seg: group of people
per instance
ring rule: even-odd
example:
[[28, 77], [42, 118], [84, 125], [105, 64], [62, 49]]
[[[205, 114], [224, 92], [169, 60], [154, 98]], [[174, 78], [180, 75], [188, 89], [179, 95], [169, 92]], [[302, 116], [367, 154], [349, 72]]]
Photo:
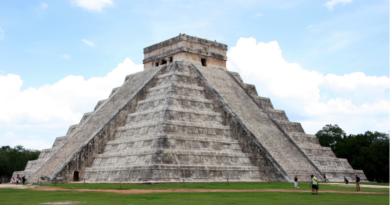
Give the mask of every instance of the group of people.
[[15, 180], [15, 177], [12, 177], [10, 183], [14, 183], [19, 184], [20, 182], [20, 180], [23, 184], [24, 185], [26, 181], [26, 180], [25, 176], [24, 176], [20, 178], [19, 175], [19, 173], [16, 178]]
[[[360, 176], [359, 178], [356, 174], [355, 176], [356, 188], [357, 191], [360, 191]], [[349, 183], [349, 181], [345, 176], [344, 178], [344, 183], [347, 184]]]
[[[319, 183], [317, 179], [314, 175], [311, 175], [311, 182], [309, 186], [312, 188], [312, 194], [314, 194], [318, 195]], [[359, 178], [356, 174], [355, 176], [356, 186], [356, 191], [360, 191], [360, 176]], [[294, 184], [295, 188], [299, 188], [298, 185], [298, 178], [296, 175], [294, 178]], [[326, 183], [327, 183], [326, 177], [325, 173], [323, 176], [325, 184]], [[348, 180], [344, 177], [344, 181], [347, 185], [348, 184]]]

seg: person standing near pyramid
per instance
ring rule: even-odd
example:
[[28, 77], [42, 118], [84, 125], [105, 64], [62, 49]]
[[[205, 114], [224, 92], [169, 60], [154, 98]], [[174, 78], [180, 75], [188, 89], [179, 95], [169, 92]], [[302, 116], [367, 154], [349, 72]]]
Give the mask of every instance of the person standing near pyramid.
[[298, 185], [298, 179], [297, 174], [294, 178], [294, 184], [295, 188], [299, 188]]
[[355, 176], [356, 180], [356, 191], [360, 191], [360, 176], [359, 178], [356, 174]]
[[[312, 188], [312, 194], [314, 194], [318, 195], [318, 182], [317, 178], [313, 175], [311, 175], [311, 184], [310, 184]], [[315, 193], [314, 191], [315, 189]]]

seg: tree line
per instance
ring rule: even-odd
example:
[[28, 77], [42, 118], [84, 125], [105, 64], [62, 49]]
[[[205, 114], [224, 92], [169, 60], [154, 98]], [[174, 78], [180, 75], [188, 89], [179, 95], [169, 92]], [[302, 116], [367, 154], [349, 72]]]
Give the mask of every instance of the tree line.
[[27, 165], [28, 160], [34, 160], [38, 159], [40, 152], [41, 151], [35, 150], [26, 149], [22, 146], [19, 145], [12, 148], [9, 146], [2, 146], [0, 150], [0, 175], [1, 177], [9, 180], [12, 175], [13, 171], [20, 171], [24, 170], [26, 165]]
[[334, 153], [339, 158], [346, 158], [350, 164], [354, 169], [363, 170], [369, 181], [385, 182], [389, 182], [389, 134], [378, 132], [372, 132], [368, 131], [361, 134], [351, 134], [347, 135], [342, 128], [341, 128], [336, 124], [334, 125], [328, 124], [319, 131], [316, 134], [320, 144], [325, 147], [330, 147]]

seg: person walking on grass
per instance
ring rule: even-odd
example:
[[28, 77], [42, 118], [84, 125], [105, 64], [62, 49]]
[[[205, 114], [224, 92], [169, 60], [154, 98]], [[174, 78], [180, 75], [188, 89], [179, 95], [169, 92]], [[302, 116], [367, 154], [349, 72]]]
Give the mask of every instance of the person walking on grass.
[[311, 183], [310, 183], [312, 190], [312, 194], [314, 194], [318, 195], [318, 183], [319, 183], [317, 179], [314, 175], [311, 175]]
[[326, 176], [325, 172], [323, 175], [324, 181], [326, 183], [327, 183]]
[[356, 174], [355, 176], [356, 180], [356, 191], [360, 191], [360, 176], [359, 178]]
[[299, 188], [298, 185], [298, 178], [296, 175], [294, 178], [294, 184], [295, 188]]
[[345, 176], [344, 178], [344, 183], [347, 184], [350, 182], [348, 180]]

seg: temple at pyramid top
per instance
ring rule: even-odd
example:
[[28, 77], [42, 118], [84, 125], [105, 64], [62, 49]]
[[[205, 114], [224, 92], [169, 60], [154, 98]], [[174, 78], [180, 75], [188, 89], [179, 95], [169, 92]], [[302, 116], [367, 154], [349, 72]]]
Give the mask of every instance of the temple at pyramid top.
[[143, 61], [145, 70], [162, 65], [173, 62], [178, 61], [185, 61], [204, 66], [213, 66], [223, 68], [226, 70], [226, 63], [227, 59], [226, 54], [228, 47], [227, 45], [221, 43], [183, 34], [180, 35], [162, 42], [152, 45], [148, 47], [144, 48], [144, 59]]

